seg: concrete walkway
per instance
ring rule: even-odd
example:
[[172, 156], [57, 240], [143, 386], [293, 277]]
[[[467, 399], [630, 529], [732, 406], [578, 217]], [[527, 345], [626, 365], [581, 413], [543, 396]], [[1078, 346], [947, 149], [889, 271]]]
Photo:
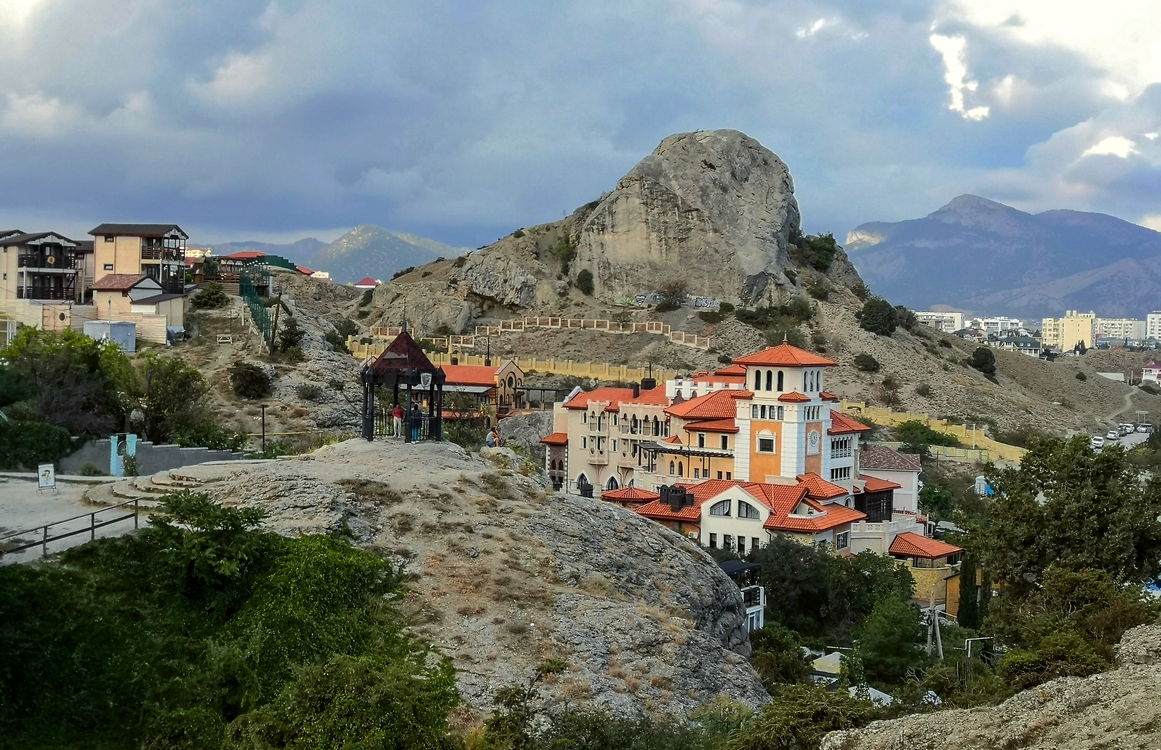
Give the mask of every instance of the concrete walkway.
[[[0, 472], [0, 536], [26, 530], [100, 510], [99, 506], [90, 505], [82, 500], [85, 492], [95, 485], [107, 484], [117, 479], [106, 477], [57, 477], [57, 493], [50, 490], [37, 491], [36, 473]], [[78, 534], [69, 538], [48, 544], [48, 553], [54, 553], [89, 541], [89, 534]], [[0, 559], [0, 564], [29, 561], [40, 557], [42, 548], [36, 547], [22, 552], [9, 554]], [[133, 530], [132, 519], [96, 530], [96, 536], [103, 537], [119, 535]], [[84, 516], [50, 530], [50, 534], [90, 527], [89, 516]], [[114, 517], [125, 514], [123, 509], [103, 512], [97, 519]], [[35, 541], [40, 535], [31, 534], [18, 537], [22, 541]], [[17, 539], [6, 539], [10, 544]]]

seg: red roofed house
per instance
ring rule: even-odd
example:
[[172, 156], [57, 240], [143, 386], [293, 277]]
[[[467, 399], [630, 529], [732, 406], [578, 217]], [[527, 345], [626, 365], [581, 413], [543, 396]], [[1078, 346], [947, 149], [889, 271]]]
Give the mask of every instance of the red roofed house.
[[498, 366], [486, 365], [467, 365], [451, 364], [442, 366], [445, 376], [444, 392], [462, 392], [472, 394], [489, 407], [489, 420], [501, 417], [521, 407], [523, 402], [523, 387], [524, 371], [512, 360], [507, 360]]
[[890, 544], [889, 555], [904, 562], [916, 583], [915, 599], [920, 602], [930, 602], [933, 597], [937, 606], [941, 604], [950, 611], [958, 610], [959, 570], [957, 566], [963, 554], [962, 548], [911, 531], [896, 535]]
[[355, 283], [354, 286], [357, 289], [375, 289], [379, 284], [376, 280], [370, 277], [365, 277], [365, 278]]

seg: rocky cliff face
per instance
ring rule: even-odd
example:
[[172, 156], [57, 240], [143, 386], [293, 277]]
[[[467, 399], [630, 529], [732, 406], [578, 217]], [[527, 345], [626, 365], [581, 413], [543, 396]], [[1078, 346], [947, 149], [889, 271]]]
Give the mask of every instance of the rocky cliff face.
[[725, 299], [759, 299], [771, 279], [787, 281], [782, 271], [791, 264], [787, 248], [791, 238], [800, 233], [800, 216], [788, 167], [773, 153], [753, 139], [735, 130], [721, 130], [680, 134], [667, 137], [654, 152], [639, 163], [577, 223], [575, 274], [585, 268], [593, 274], [597, 293], [608, 300], [656, 291], [659, 282], [685, 280], [691, 293]]
[[[486, 716], [497, 688], [525, 681], [537, 663], [552, 657], [564, 659], [569, 669], [544, 687], [547, 700], [600, 706], [625, 717], [653, 713], [681, 716], [720, 693], [756, 706], [769, 700], [748, 662], [749, 644], [740, 592], [701, 549], [679, 535], [612, 504], [571, 496], [547, 494], [542, 481], [521, 475], [522, 461], [509, 451], [493, 451], [490, 461], [449, 445], [351, 441], [324, 448], [297, 460], [190, 466], [175, 473], [225, 503], [260, 507], [268, 513], [267, 527], [281, 534], [348, 533], [357, 543], [391, 557], [413, 574], [405, 607], [417, 632], [437, 644], [455, 663], [460, 694], [473, 709]], [[150, 479], [124, 481], [123, 493]]]
[[823, 740], [822, 750], [992, 750], [996, 748], [1022, 748], [1030, 750], [1075, 750], [1103, 748], [1155, 748], [1161, 746], [1161, 723], [1157, 718], [1161, 708], [1161, 625], [1145, 625], [1126, 632], [1118, 649], [1118, 667], [1109, 672], [1085, 678], [1060, 678], [1023, 692], [998, 706], [968, 710], [952, 710], [874, 723], [864, 729], [832, 733]]

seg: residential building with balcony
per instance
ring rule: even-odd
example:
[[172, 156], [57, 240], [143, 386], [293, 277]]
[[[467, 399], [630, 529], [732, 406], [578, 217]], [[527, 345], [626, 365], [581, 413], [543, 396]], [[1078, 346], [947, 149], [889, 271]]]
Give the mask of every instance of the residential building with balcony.
[[156, 281], [165, 294], [184, 294], [186, 265], [185, 252], [188, 235], [176, 224], [106, 224], [98, 225], [88, 233], [93, 237], [95, 273], [94, 283], [109, 274], [132, 276], [144, 275]]
[[1096, 339], [1100, 340], [1123, 341], [1127, 340], [1136, 341], [1142, 341], [1146, 338], [1147, 328], [1147, 320], [1141, 319], [1119, 318], [1096, 318], [1094, 322], [1094, 330]]
[[1161, 311], [1155, 311], [1146, 315], [1146, 327], [1145, 338], [1161, 341]]
[[78, 303], [84, 300], [84, 283], [86, 265], [91, 265], [91, 255], [81, 243], [54, 232], [26, 233], [16, 230], [0, 231], [0, 299], [68, 303]]
[[914, 311], [917, 319], [921, 323], [946, 333], [953, 333], [965, 327], [965, 315], [959, 312], [925, 311]]
[[1093, 348], [1095, 339], [1095, 312], [1081, 313], [1074, 310], [1068, 310], [1063, 318], [1043, 318], [1041, 331], [1043, 347], [1063, 351], [1073, 349], [1082, 343], [1087, 348]]

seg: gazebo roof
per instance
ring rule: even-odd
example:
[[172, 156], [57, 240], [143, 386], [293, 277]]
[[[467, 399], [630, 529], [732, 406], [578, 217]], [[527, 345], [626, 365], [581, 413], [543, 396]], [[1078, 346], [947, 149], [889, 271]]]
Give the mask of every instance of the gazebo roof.
[[429, 359], [407, 331], [402, 331], [383, 352], [369, 363], [368, 367], [377, 373], [384, 373], [390, 371], [401, 371], [410, 370], [417, 373], [433, 373], [442, 372]]

